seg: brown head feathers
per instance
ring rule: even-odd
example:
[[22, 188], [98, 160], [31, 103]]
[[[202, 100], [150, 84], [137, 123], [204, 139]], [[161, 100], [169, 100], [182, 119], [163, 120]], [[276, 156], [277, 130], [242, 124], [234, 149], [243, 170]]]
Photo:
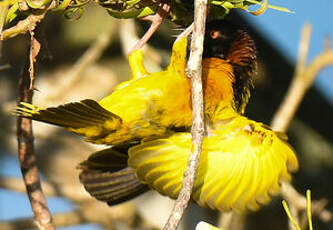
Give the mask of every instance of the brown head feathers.
[[256, 70], [256, 47], [253, 40], [243, 27], [235, 25], [230, 22], [223, 20], [215, 20], [207, 23], [205, 36], [203, 58], [214, 58], [212, 57], [223, 59], [227, 61], [233, 66], [234, 70], [235, 80], [233, 84], [234, 98], [234, 103], [236, 108], [240, 113], [244, 113], [245, 106], [250, 96], [250, 89], [252, 86], [252, 78]]

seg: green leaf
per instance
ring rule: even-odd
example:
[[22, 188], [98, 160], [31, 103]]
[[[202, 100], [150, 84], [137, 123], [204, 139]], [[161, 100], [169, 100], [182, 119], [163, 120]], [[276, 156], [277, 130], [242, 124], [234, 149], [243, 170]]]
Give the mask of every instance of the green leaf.
[[14, 20], [18, 15], [19, 13], [19, 7], [18, 2], [16, 3], [9, 8], [7, 14], [5, 24], [7, 24]]
[[106, 9], [110, 15], [116, 18], [124, 19], [133, 18], [137, 18], [146, 16], [151, 15], [156, 13], [157, 9], [157, 5], [152, 5], [154, 6], [148, 6], [141, 9], [135, 9], [133, 8], [128, 10], [122, 11], [118, 11], [108, 8], [106, 8]]
[[[280, 11], [290, 13], [294, 13], [294, 11], [290, 11], [289, 9], [282, 7], [272, 5], [268, 4], [268, 8], [274, 9]], [[250, 3], [259, 5], [263, 5], [264, 4], [259, 1], [253, 0], [244, 0]]]

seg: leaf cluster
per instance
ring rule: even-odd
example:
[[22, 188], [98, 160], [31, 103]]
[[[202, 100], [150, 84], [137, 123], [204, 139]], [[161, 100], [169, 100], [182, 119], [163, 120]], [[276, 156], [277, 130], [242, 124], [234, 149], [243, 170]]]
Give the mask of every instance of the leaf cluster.
[[[0, 35], [3, 27], [9, 27], [14, 26], [17, 18], [25, 18], [31, 15], [39, 15], [51, 11], [57, 11], [62, 13], [68, 19], [74, 20], [79, 18], [83, 12], [83, 7], [90, 2], [95, 2], [107, 10], [112, 17], [125, 19], [132, 18], [139, 18], [154, 14], [157, 12], [159, 4], [161, 4], [162, 0], [5, 0], [0, 3]], [[249, 11], [249, 7], [252, 5], [261, 5], [261, 9], [260, 13], [256, 12], [251, 12], [254, 14], [261, 14], [268, 7], [283, 11], [290, 12], [290, 11], [284, 8], [268, 5], [266, 0], [263, 4], [261, 1], [251, 0], [210, 0], [210, 17], [216, 19], [225, 17], [225, 15], [229, 13], [231, 9], [239, 9]], [[171, 9], [168, 15], [168, 19], [180, 25], [189, 25], [193, 20], [194, 0], [171, 0]]]

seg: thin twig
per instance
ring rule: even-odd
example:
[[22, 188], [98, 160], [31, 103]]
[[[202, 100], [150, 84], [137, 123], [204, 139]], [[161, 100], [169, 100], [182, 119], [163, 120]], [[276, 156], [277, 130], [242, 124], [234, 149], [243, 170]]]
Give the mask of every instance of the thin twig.
[[176, 41], [180, 41], [179, 40], [184, 37], [188, 37], [193, 31], [194, 23], [193, 23], [190, 25], [185, 29], [180, 29], [182, 30], [181, 34], [178, 35]]
[[194, 25], [191, 47], [191, 51], [186, 72], [188, 77], [191, 79], [191, 93], [193, 117], [191, 134], [192, 132], [192, 144], [187, 166], [185, 170], [182, 187], [179, 194], [171, 214], [166, 224], [163, 229], [166, 230], [172, 230], [176, 229], [181, 219], [190, 199], [193, 185], [196, 174], [200, 156], [202, 142], [204, 134], [204, 111], [203, 107], [202, 74], [202, 65], [201, 67], [202, 60], [203, 44], [207, 11], [207, 0], [195, 0]]
[[[333, 65], [333, 50], [329, 49], [325, 47], [324, 51], [313, 60], [310, 65], [306, 66], [306, 62], [311, 32], [311, 26], [307, 24], [303, 27], [299, 50], [299, 55], [295, 73], [292, 81], [284, 100], [277, 111], [272, 121], [272, 128], [277, 131], [286, 132], [287, 129], [307, 91], [312, 85], [316, 77], [322, 69], [330, 65]], [[297, 217], [297, 213], [301, 210], [306, 210], [306, 198], [300, 194], [288, 183], [284, 183], [281, 190], [283, 197], [288, 201], [290, 208], [293, 212], [293, 216]], [[326, 221], [332, 219], [332, 213], [326, 210], [322, 201], [313, 201], [313, 207], [316, 207], [314, 214], [320, 217], [321, 220]]]
[[298, 52], [298, 57], [295, 69], [295, 74], [293, 75], [298, 75], [304, 71], [306, 67], [307, 56], [308, 54], [310, 44], [310, 40], [312, 31], [312, 26], [310, 23], [306, 23], [302, 29], [301, 34], [301, 38], [299, 43]]
[[152, 23], [149, 28], [141, 39], [136, 44], [131, 50], [129, 53], [133, 52], [134, 50], [142, 48], [148, 41], [157, 30], [160, 26], [162, 24], [163, 20], [170, 10], [171, 4], [169, 0], [163, 0], [157, 11], [155, 15], [151, 15], [141, 18], [141, 20], [147, 20], [152, 22]]
[[273, 119], [272, 124], [272, 129], [279, 131], [285, 131], [289, 125], [296, 112], [306, 93], [313, 83], [314, 80], [321, 70], [330, 65], [333, 65], [333, 50], [330, 50], [323, 53], [316, 57], [314, 61], [301, 73], [293, 78], [292, 82], [284, 100]]
[[[298, 210], [306, 210], [307, 206], [306, 203], [307, 205], [306, 197], [296, 191], [290, 183], [282, 183], [281, 191], [282, 195], [288, 202], [289, 206], [294, 208]], [[323, 222], [327, 222], [333, 219], [333, 215], [331, 211], [325, 209], [325, 207], [327, 203], [328, 202], [324, 199], [325, 200], [312, 201], [312, 210], [313, 214], [319, 217]]]
[[[134, 44], [138, 43], [140, 39], [139, 38], [136, 31], [136, 27], [134, 19], [129, 19], [125, 20], [120, 21], [120, 28], [119, 33], [123, 55], [127, 58], [130, 53], [132, 49]], [[145, 57], [145, 65], [150, 68], [149, 69], [157, 72], [162, 71], [161, 67], [160, 67], [162, 60], [161, 54], [153, 47], [148, 44], [147, 44], [141, 49], [143, 54]]]
[[[292, 82], [289, 88], [284, 100], [275, 114], [272, 123], [272, 128], [275, 130], [285, 132], [291, 120], [294, 116], [297, 110], [307, 91], [313, 83], [315, 78], [321, 70], [330, 65], [333, 65], [333, 50], [325, 50], [313, 60], [309, 66], [305, 67], [296, 67], [297, 71], [293, 78]], [[305, 57], [300, 58], [305, 61], [299, 61], [299, 65], [303, 66], [306, 59]], [[300, 51], [300, 54], [307, 54], [305, 52]], [[305, 43], [303, 38], [301, 43]]]
[[26, 18], [25, 19], [20, 21], [14, 26], [10, 28], [3, 31], [0, 38], [2, 40], [6, 40], [10, 38], [12, 38], [20, 34], [24, 34], [30, 31], [34, 30], [35, 27], [37, 23], [41, 21], [44, 18], [45, 14], [40, 14], [42, 15], [30, 15]]
[[53, 2], [48, 6], [48, 8], [42, 11], [38, 14], [32, 14], [28, 16], [24, 19], [20, 21], [14, 26], [3, 31], [0, 35], [0, 40], [6, 40], [10, 38], [14, 37], [20, 34], [24, 34], [28, 32], [29, 31], [33, 31], [36, 26], [45, 16], [47, 12], [55, 7], [56, 5], [55, 1], [51, 1]]
[[45, 101], [51, 101], [55, 99], [59, 98], [59, 95], [64, 95], [76, 84], [82, 79], [83, 73], [86, 69], [97, 61], [102, 55], [105, 50], [109, 45], [114, 37], [115, 31], [116, 33], [115, 25], [113, 25], [98, 36], [96, 39], [85, 52], [76, 62], [66, 74], [66, 77], [61, 81], [57, 82], [59, 90], [54, 93], [50, 93], [46, 96]]
[[119, 34], [121, 42], [122, 52], [126, 57], [134, 50], [133, 48], [133, 44], [138, 44], [139, 40], [140, 40], [138, 36], [136, 31], [136, 27], [134, 19], [130, 19], [126, 20], [121, 20], [120, 23], [120, 27]]
[[[51, 215], [48, 208], [45, 197], [42, 191], [38, 170], [36, 163], [36, 158], [34, 154], [34, 150], [33, 139], [32, 124], [31, 120], [25, 118], [17, 117], [17, 132], [19, 155], [19, 160], [22, 174], [23, 178], [34, 215], [35, 220], [38, 227], [40, 229], [50, 230], [55, 229], [52, 224], [52, 220]], [[19, 90], [18, 103], [22, 101], [26, 102], [31, 103], [33, 91], [30, 90], [29, 57], [28, 53], [26, 63], [23, 69], [19, 83]]]

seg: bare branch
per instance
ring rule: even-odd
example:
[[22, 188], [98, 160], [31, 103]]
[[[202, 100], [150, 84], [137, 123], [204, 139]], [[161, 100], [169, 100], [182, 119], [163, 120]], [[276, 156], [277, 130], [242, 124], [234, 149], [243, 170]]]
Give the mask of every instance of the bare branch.
[[109, 45], [114, 37], [116, 31], [114, 23], [112, 26], [99, 35], [96, 39], [85, 52], [76, 62], [66, 74], [65, 80], [60, 80], [57, 82], [59, 90], [54, 93], [50, 93], [46, 96], [45, 101], [51, 101], [59, 98], [59, 95], [63, 95], [67, 93], [70, 89], [82, 79], [83, 71], [96, 62], [102, 55], [105, 50]]
[[29, 31], [33, 31], [38, 23], [44, 18], [48, 10], [50, 10], [54, 8], [56, 4], [54, 0], [48, 7], [47, 9], [43, 10], [38, 14], [32, 14], [28, 16], [24, 19], [20, 21], [14, 26], [10, 28], [3, 31], [0, 35], [0, 40], [6, 40], [10, 38], [14, 37], [20, 34], [24, 34], [28, 32]]
[[309, 48], [311, 35], [312, 30], [312, 26], [310, 23], [306, 23], [303, 28], [301, 34], [301, 38], [299, 44], [298, 59], [296, 65], [295, 71], [295, 75], [298, 75], [304, 71], [306, 67], [306, 62]]
[[[299, 49], [299, 55], [295, 73], [292, 81], [284, 100], [277, 111], [272, 121], [272, 128], [277, 131], [286, 132], [287, 129], [299, 106], [308, 90], [312, 85], [316, 77], [322, 69], [330, 65], [333, 65], [333, 50], [324, 49], [324, 51], [313, 60], [309, 66], [306, 66], [306, 62], [309, 45], [311, 30], [311, 26], [307, 23], [303, 29]], [[290, 206], [290, 210], [293, 212], [293, 216], [297, 219], [299, 211], [306, 210], [306, 198], [300, 194], [288, 183], [284, 183], [282, 186], [282, 195], [288, 202]], [[322, 221], [327, 221], [332, 219], [332, 213], [326, 210], [323, 201], [313, 201], [313, 213], [317, 215]]]
[[129, 19], [125, 20], [121, 20], [120, 23], [120, 30], [119, 32], [121, 43], [123, 55], [127, 57], [133, 49], [133, 44], [138, 44], [139, 40], [140, 40], [138, 36], [136, 31], [136, 27], [134, 19]]
[[26, 18], [17, 23], [17, 25], [3, 31], [1, 35], [1, 40], [6, 40], [10, 38], [14, 37], [20, 34], [24, 34], [31, 30], [31, 31], [34, 30], [35, 27], [38, 22], [39, 22], [44, 18], [45, 14], [40, 14], [42, 15], [30, 15]]
[[182, 29], [183, 30], [181, 34], [178, 35], [176, 41], [177, 41], [184, 37], [188, 37], [193, 31], [194, 23], [193, 23], [184, 30]]
[[[306, 203], [307, 205], [306, 197], [299, 193], [294, 189], [290, 183], [282, 183], [281, 192], [282, 192], [282, 196], [287, 200], [290, 207], [292, 207], [298, 211], [299, 210], [306, 210], [307, 206]], [[325, 209], [326, 204], [327, 206], [327, 202], [324, 198], [323, 200], [313, 201], [311, 205], [313, 214], [319, 217], [323, 222], [327, 222], [331, 220], [332, 220], [333, 214], [329, 211]]]
[[152, 22], [151, 26], [149, 28], [144, 35], [140, 40], [140, 41], [136, 43], [136, 44], [129, 53], [133, 52], [134, 50], [142, 48], [157, 30], [160, 26], [162, 24], [163, 20], [170, 10], [171, 4], [169, 0], [162, 0], [158, 9], [155, 15], [151, 15], [140, 18], [143, 20], [147, 20]]
[[[298, 61], [299, 66], [298, 66], [292, 81], [289, 89], [283, 102], [280, 106], [273, 119], [272, 124], [272, 128], [275, 130], [285, 132], [296, 112], [307, 91], [311, 86], [315, 78], [321, 70], [330, 65], [333, 65], [333, 50], [326, 50], [315, 58], [309, 66], [303, 67], [306, 57], [300, 57], [301, 61]], [[303, 51], [300, 51], [300, 54], [306, 55], [307, 52]], [[310, 38], [303, 39], [301, 43], [307, 43], [303, 41]], [[306, 50], [309, 48], [300, 48]]]
[[[133, 47], [133, 44], [135, 44], [139, 42], [139, 38], [136, 31], [136, 27], [134, 19], [129, 19], [125, 20], [120, 21], [120, 28], [119, 32], [123, 55], [127, 58], [131, 51]], [[145, 56], [145, 63], [147, 67], [151, 70], [152, 69], [157, 72], [162, 70], [160, 66], [162, 61], [162, 58], [160, 53], [153, 47], [148, 44], [145, 45], [145, 46], [141, 48], [144, 56]]]
[[[52, 224], [52, 220], [51, 215], [47, 206], [46, 200], [41, 188], [40, 179], [38, 173], [38, 169], [36, 163], [36, 158], [34, 154], [33, 135], [32, 128], [32, 124], [31, 120], [24, 118], [17, 117], [17, 134], [19, 154], [19, 160], [22, 174], [24, 182], [25, 183], [27, 192], [35, 218], [35, 222], [39, 229], [51, 230], [55, 229]], [[30, 88], [29, 62], [30, 52], [27, 58], [26, 63], [23, 69], [19, 83], [19, 92], [18, 103], [22, 101], [26, 102], [31, 103], [33, 91]]]
[[176, 229], [181, 219], [190, 199], [193, 185], [196, 174], [200, 156], [202, 142], [204, 134], [204, 115], [203, 102], [202, 79], [202, 60], [203, 44], [205, 29], [205, 24], [207, 12], [207, 0], [195, 0], [194, 24], [193, 35], [191, 46], [191, 51], [186, 72], [188, 77], [191, 79], [191, 93], [193, 117], [191, 134], [192, 132], [192, 144], [187, 166], [185, 170], [182, 187], [179, 194], [172, 212], [166, 224], [163, 229], [166, 230], [172, 230]]

